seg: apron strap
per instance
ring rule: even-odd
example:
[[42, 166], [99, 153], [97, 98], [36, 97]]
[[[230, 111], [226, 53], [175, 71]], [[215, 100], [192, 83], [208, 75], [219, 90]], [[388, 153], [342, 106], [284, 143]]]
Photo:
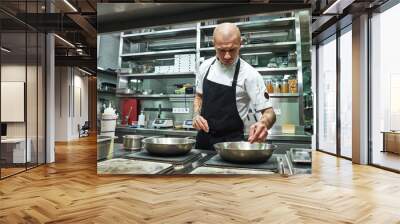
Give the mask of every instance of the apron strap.
[[203, 79], [203, 83], [204, 83], [204, 79], [205, 81], [209, 73], [211, 66], [215, 63], [216, 59], [214, 59], [212, 63], [210, 65], [206, 73], [206, 74]]
[[232, 83], [232, 88], [233, 86], [236, 91], [236, 88], [235, 88], [237, 84], [237, 80], [240, 68], [240, 58], [238, 58], [238, 62], [237, 62], [234, 75]]

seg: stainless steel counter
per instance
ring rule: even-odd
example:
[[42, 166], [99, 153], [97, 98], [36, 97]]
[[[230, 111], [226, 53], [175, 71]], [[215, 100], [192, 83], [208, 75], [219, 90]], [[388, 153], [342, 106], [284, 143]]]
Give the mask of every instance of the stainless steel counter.
[[[160, 135], [170, 136], [185, 137], [194, 137], [197, 135], [197, 131], [193, 130], [173, 129], [164, 129], [142, 128], [120, 127], [116, 127], [116, 134], [120, 136], [127, 134], [137, 134], [149, 136]], [[287, 134], [272, 131], [272, 133], [268, 135], [267, 140], [276, 141], [291, 142], [300, 143], [311, 144], [311, 135], [305, 133]], [[245, 134], [246, 139], [247, 138], [248, 134]]]

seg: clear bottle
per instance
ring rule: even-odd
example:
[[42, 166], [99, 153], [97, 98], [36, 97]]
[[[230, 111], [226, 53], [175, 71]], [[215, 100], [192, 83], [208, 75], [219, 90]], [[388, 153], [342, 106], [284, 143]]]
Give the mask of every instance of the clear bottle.
[[141, 128], [145, 127], [146, 120], [145, 119], [144, 111], [141, 111], [141, 113], [138, 118], [138, 127], [142, 127]]

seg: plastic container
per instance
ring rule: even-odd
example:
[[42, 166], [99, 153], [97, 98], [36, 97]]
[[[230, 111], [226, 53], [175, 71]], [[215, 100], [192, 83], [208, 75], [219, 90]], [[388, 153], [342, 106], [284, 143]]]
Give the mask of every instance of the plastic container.
[[110, 106], [105, 109], [103, 115], [102, 113], [101, 128], [101, 135], [108, 136], [115, 136], [116, 121], [118, 117], [115, 112], [115, 109], [111, 108], [111, 103], [108, 105]]
[[144, 113], [142, 110], [141, 113], [138, 118], [138, 126], [141, 127], [145, 127], [145, 122], [146, 122]]

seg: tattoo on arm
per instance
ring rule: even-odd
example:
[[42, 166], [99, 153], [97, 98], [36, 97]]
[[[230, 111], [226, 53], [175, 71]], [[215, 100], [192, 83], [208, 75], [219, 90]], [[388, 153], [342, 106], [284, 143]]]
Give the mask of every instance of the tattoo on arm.
[[260, 121], [264, 123], [268, 129], [272, 128], [276, 120], [276, 115], [273, 109], [274, 108], [268, 108], [263, 111], [262, 112], [262, 116]]
[[193, 104], [194, 105], [193, 112], [193, 117], [197, 116], [195, 115], [200, 115], [201, 111], [202, 103], [202, 94], [196, 93], [195, 96]]

